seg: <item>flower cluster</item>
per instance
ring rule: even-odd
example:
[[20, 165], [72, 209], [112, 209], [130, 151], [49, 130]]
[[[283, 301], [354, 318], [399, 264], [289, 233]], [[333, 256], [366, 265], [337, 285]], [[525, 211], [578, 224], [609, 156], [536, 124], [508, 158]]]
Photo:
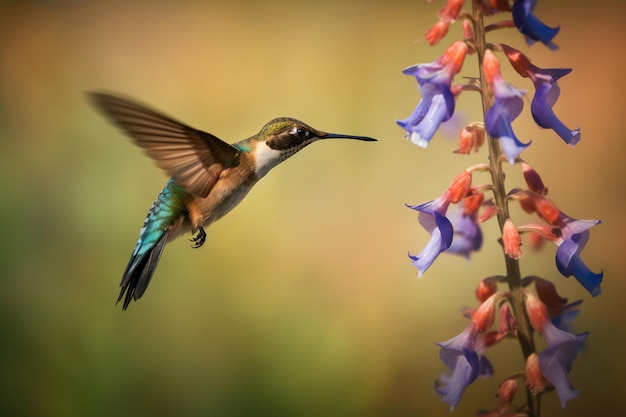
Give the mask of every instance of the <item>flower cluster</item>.
[[[498, 403], [492, 410], [479, 412], [483, 416], [533, 416], [539, 413], [533, 398], [552, 388], [557, 393], [563, 408], [580, 393], [570, 382], [569, 371], [587, 335], [570, 333], [569, 327], [581, 301], [569, 304], [559, 295], [553, 282], [537, 276], [521, 277], [519, 260], [523, 255], [522, 242], [527, 239], [533, 248], [540, 249], [545, 241], [555, 242], [555, 270], [565, 277], [573, 276], [592, 296], [600, 295], [603, 272], [593, 272], [582, 260], [581, 253], [590, 238], [590, 229], [601, 221], [576, 219], [564, 214], [548, 196], [548, 190], [538, 172], [519, 156], [531, 145], [531, 140], [520, 138], [513, 128], [514, 120], [523, 112], [525, 91], [506, 81], [501, 73], [499, 54], [520, 76], [530, 79], [534, 88], [530, 109], [534, 121], [542, 128], [551, 130], [567, 144], [574, 147], [581, 139], [580, 128], [570, 129], [555, 114], [553, 108], [560, 94], [558, 81], [570, 72], [569, 68], [539, 68], [524, 53], [508, 45], [486, 42], [486, 34], [498, 29], [517, 28], [529, 44], [539, 41], [551, 49], [557, 49], [552, 41], [560, 29], [547, 26], [534, 15], [537, 0], [491, 0], [473, 1], [471, 12], [464, 12], [465, 0], [448, 0], [439, 13], [439, 20], [425, 35], [431, 46], [442, 40], [455, 20], [463, 21], [463, 40], [454, 42], [434, 62], [410, 66], [402, 72], [416, 78], [422, 98], [410, 117], [396, 121], [411, 142], [426, 148], [441, 124], [453, 117], [457, 95], [470, 91], [478, 91], [486, 109], [483, 120], [471, 122], [460, 131], [457, 155], [480, 150], [486, 140], [489, 144], [489, 164], [472, 166], [460, 172], [441, 196], [422, 204], [406, 206], [418, 212], [418, 222], [431, 236], [423, 251], [409, 257], [421, 277], [443, 252], [468, 257], [480, 249], [483, 242], [482, 223], [497, 218], [501, 233], [500, 241], [506, 260], [506, 275], [491, 276], [481, 280], [476, 291], [479, 307], [466, 313], [470, 323], [460, 334], [447, 341], [438, 343], [441, 359], [451, 373], [440, 376], [435, 388], [452, 410], [457, 406], [467, 388], [480, 376], [491, 376], [494, 370], [484, 353], [492, 346], [506, 339], [518, 339], [524, 355], [524, 368], [519, 374], [503, 381], [498, 388]], [[467, 57], [475, 54], [478, 58], [479, 75], [468, 84], [453, 84]], [[507, 189], [502, 168], [503, 160], [520, 169], [524, 187]], [[513, 398], [520, 385], [532, 393], [524, 406], [513, 406]], [[516, 221], [509, 213], [511, 203], [518, 204], [533, 221]], [[485, 27], [482, 17], [509, 12], [513, 20], [503, 20]], [[476, 175], [488, 171], [490, 182], [474, 184]], [[548, 346], [540, 351], [534, 347], [538, 335]], [[508, 289], [497, 289], [505, 284]]]
[[[480, 303], [475, 310], [467, 312], [471, 322], [460, 334], [447, 341], [438, 343], [441, 359], [452, 371], [451, 376], [443, 375], [436, 381], [436, 389], [442, 396], [442, 400], [450, 405], [451, 412], [459, 402], [466, 388], [479, 376], [491, 376], [494, 368], [484, 355], [487, 349], [508, 337], [515, 337], [517, 333], [517, 322], [512, 312], [510, 291], [497, 291], [497, 283], [506, 279], [502, 277], [488, 277], [481, 281], [476, 291], [476, 297]], [[522, 280], [524, 287], [535, 284], [537, 296], [526, 287], [522, 292], [525, 302], [525, 311], [533, 328], [544, 337], [548, 345], [543, 351], [529, 355], [526, 361], [525, 371], [517, 377], [523, 378], [534, 395], [544, 392], [549, 383], [555, 388], [564, 408], [568, 401], [579, 395], [580, 391], [573, 389], [567, 374], [588, 333], [575, 335], [566, 331], [562, 318], [569, 310], [571, 306], [576, 306], [580, 303], [567, 304], [567, 299], [559, 296], [554, 285], [549, 281], [536, 277], [527, 277]], [[492, 410], [493, 415], [500, 415], [513, 408], [512, 400], [518, 384], [504, 380], [508, 393], [506, 402], [502, 398], [496, 409]]]

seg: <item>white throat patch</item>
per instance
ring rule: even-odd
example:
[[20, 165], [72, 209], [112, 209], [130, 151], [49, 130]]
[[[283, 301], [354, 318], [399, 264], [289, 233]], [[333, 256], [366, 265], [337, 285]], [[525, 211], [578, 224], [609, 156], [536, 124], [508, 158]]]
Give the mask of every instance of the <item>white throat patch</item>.
[[263, 177], [268, 171], [278, 164], [282, 160], [281, 155], [281, 151], [272, 149], [265, 143], [259, 143], [255, 148], [254, 154], [256, 163], [256, 173], [259, 178]]

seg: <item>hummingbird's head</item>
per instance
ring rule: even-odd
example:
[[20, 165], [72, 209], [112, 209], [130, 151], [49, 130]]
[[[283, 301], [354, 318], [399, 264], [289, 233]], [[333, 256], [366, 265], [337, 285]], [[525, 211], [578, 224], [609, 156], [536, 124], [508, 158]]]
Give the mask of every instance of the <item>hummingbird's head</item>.
[[257, 146], [256, 152], [257, 172], [263, 175], [274, 166], [290, 157], [304, 147], [317, 140], [341, 138], [368, 141], [375, 141], [377, 140], [369, 137], [329, 133], [317, 130], [297, 119], [283, 117], [274, 119], [267, 123], [255, 137], [260, 142]]
[[309, 144], [321, 139], [352, 139], [368, 141], [377, 141], [366, 136], [355, 136], [323, 132], [314, 128], [299, 120], [286, 117], [281, 117], [270, 121], [254, 137], [258, 142], [255, 150], [256, 170], [258, 176], [261, 177], [274, 167]]

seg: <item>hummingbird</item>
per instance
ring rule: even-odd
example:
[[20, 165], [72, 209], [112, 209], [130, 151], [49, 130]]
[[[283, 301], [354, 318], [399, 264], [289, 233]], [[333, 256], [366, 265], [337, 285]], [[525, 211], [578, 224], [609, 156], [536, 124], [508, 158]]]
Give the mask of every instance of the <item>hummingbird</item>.
[[205, 228], [224, 216], [242, 201], [253, 186], [273, 168], [313, 142], [324, 139], [351, 139], [363, 141], [377, 141], [371, 137], [329, 133], [318, 130], [294, 118], [284, 117], [275, 118], [264, 125], [258, 133], [246, 139], [230, 144], [209, 133], [194, 128], [151, 108], [118, 96], [99, 92], [92, 92], [87, 94], [91, 103], [150, 157], [171, 177], [153, 203], [140, 230], [138, 240], [122, 277], [117, 304], [123, 299], [122, 309], [126, 310], [132, 300], [137, 301], [147, 289], [166, 244], [186, 233], [191, 232], [192, 248], [200, 248], [206, 240]]

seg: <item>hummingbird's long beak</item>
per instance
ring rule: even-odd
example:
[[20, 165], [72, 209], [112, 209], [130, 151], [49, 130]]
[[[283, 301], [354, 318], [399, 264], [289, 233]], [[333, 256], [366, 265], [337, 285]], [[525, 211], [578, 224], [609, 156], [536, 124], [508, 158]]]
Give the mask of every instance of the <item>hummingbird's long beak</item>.
[[325, 133], [324, 135], [320, 136], [323, 139], [336, 139], [334, 138], [341, 139], [339, 138], [347, 139], [351, 139], [365, 141], [376, 141], [378, 140], [370, 137], [362, 136], [358, 136], [341, 134], [329, 133]]

